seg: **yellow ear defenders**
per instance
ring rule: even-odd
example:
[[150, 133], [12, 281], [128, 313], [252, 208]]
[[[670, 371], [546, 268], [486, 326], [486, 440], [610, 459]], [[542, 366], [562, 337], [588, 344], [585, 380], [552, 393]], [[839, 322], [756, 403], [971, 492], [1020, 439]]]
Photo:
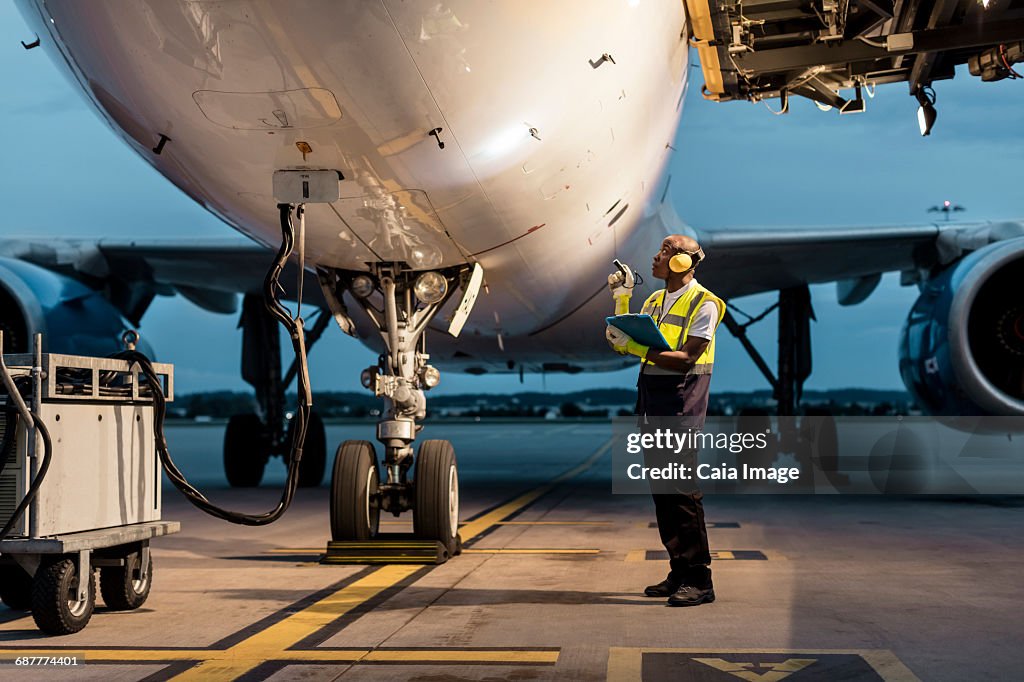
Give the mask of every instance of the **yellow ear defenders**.
[[669, 268], [672, 272], [679, 273], [683, 273], [688, 271], [704, 260], [704, 253], [699, 246], [695, 252], [688, 252], [684, 251], [673, 256], [669, 262]]

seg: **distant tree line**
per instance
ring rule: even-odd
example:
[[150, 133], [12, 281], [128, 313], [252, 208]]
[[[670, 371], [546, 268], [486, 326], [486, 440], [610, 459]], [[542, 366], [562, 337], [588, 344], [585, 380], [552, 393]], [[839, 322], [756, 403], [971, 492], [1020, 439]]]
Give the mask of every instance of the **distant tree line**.
[[[609, 388], [558, 394], [538, 392], [525, 392], [513, 394], [463, 394], [431, 396], [428, 402], [428, 416], [503, 417], [542, 418], [552, 416], [567, 418], [589, 418], [632, 415], [636, 396], [634, 389]], [[909, 395], [900, 391], [876, 391], [868, 389], [841, 389], [833, 391], [808, 391], [804, 393], [802, 405], [806, 408], [823, 409], [834, 415], [904, 415], [913, 412], [915, 406]], [[169, 406], [170, 415], [189, 419], [202, 418], [225, 419], [234, 414], [253, 412], [256, 406], [255, 396], [252, 392], [230, 391], [216, 391], [179, 395]], [[368, 392], [322, 392], [314, 395], [314, 407], [323, 417], [344, 418], [371, 418], [380, 415], [381, 401]], [[708, 415], [735, 415], [743, 408], [763, 409], [771, 412], [774, 405], [770, 390], [761, 391], [712, 393]], [[286, 408], [295, 402], [295, 394], [287, 396]]]

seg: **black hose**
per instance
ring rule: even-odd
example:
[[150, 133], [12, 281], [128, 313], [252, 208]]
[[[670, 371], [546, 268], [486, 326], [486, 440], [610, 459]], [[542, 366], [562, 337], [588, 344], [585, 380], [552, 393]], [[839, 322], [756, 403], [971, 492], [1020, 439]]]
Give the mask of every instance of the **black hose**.
[[302, 454], [312, 403], [305, 351], [301, 318], [292, 318], [286, 308], [279, 302], [278, 293], [282, 290], [279, 280], [292, 252], [294, 244], [294, 230], [291, 220], [292, 206], [283, 203], [280, 207], [282, 231], [282, 244], [264, 282], [264, 295], [266, 308], [288, 330], [298, 362], [298, 405], [296, 410], [286, 484], [280, 500], [273, 510], [259, 514], [248, 514], [226, 510], [213, 504], [184, 477], [171, 458], [163, 430], [166, 411], [166, 403], [161, 381], [150, 360], [140, 352], [133, 350], [120, 352], [112, 357], [138, 363], [147, 378], [154, 405], [154, 430], [157, 450], [168, 477], [178, 490], [195, 506], [209, 515], [240, 525], [260, 526], [269, 524], [279, 519], [290, 506], [297, 488]]
[[[166, 414], [166, 402], [161, 381], [149, 358], [135, 350], [122, 351], [111, 357], [137, 363], [146, 377], [148, 386], [139, 386], [140, 394], [148, 388], [154, 404], [154, 431], [157, 451], [168, 477], [193, 505], [210, 515], [240, 525], [260, 526], [269, 524], [279, 519], [290, 506], [297, 488], [302, 454], [312, 403], [306, 358], [302, 317], [293, 318], [279, 300], [278, 293], [283, 290], [279, 281], [294, 247], [294, 228], [291, 220], [292, 206], [283, 203], [280, 208], [282, 232], [282, 244], [264, 282], [265, 304], [268, 310], [288, 330], [297, 359], [298, 383], [298, 405], [295, 417], [286, 484], [280, 500], [273, 510], [259, 514], [248, 514], [226, 510], [213, 504], [184, 477], [171, 458], [163, 428]], [[48, 431], [36, 414], [32, 413], [34, 425], [43, 441], [44, 449], [43, 461], [29, 490], [10, 519], [0, 532], [0, 540], [4, 539], [36, 496], [52, 460], [52, 442]], [[6, 463], [15, 439], [14, 434], [18, 424], [18, 413], [8, 406], [7, 425], [4, 441], [0, 449], [0, 473]], [[109, 382], [112, 375], [100, 377]]]

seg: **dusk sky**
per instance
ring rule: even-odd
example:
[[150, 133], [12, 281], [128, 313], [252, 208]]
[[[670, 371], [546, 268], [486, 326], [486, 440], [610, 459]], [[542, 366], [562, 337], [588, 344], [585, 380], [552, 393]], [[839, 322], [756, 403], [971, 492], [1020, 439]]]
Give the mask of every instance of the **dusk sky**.
[[[1024, 87], [1012, 80], [986, 85], [962, 70], [955, 80], [936, 82], [938, 118], [932, 136], [922, 139], [917, 129], [916, 104], [903, 83], [880, 87], [864, 114], [845, 116], [822, 112], [807, 100], [793, 100], [790, 115], [774, 116], [764, 104], [706, 102], [700, 96], [700, 70], [694, 66], [672, 165], [671, 197], [681, 217], [695, 227], [720, 230], [741, 226], [922, 224], [937, 219], [925, 209], [948, 199], [968, 208], [960, 220], [1024, 219], [1017, 179], [1024, 156]], [[0, 178], [4, 207], [3, 236], [65, 236], [122, 239], [230, 238], [238, 234], [187, 198], [120, 142], [88, 107], [79, 92], [63, 79], [42, 49], [25, 51], [18, 41], [34, 39], [13, 4], [0, 4], [0, 80], [4, 94]], [[897, 275], [887, 275], [878, 290], [862, 305], [847, 309], [837, 305], [834, 285], [812, 287], [818, 321], [813, 326], [815, 372], [806, 387], [821, 389], [844, 387], [903, 388], [897, 370], [897, 341], [900, 327], [918, 292], [898, 285]], [[245, 387], [238, 374], [241, 341], [236, 317], [206, 313], [180, 297], [157, 299], [140, 327], [162, 361], [174, 362], [178, 392]], [[445, 372], [437, 392], [546, 390], [559, 392], [593, 387], [634, 386], [636, 370], [571, 376], [527, 376], [524, 385], [514, 376], [474, 377]], [[314, 390], [359, 390], [358, 371], [375, 360], [372, 352], [332, 328], [310, 355]], [[738, 343], [722, 328], [712, 390], [748, 390], [767, 386]], [[774, 366], [775, 315], [753, 328], [752, 338]], [[732, 300], [739, 309], [754, 315], [774, 300], [774, 293]]]

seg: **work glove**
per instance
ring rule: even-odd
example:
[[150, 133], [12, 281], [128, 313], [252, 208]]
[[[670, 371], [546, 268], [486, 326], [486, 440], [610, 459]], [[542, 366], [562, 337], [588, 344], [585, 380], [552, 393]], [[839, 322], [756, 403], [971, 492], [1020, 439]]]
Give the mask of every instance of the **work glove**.
[[638, 357], [644, 359], [649, 350], [649, 346], [644, 346], [634, 341], [629, 335], [617, 328], [611, 325], [606, 325], [606, 337], [612, 349], [621, 355], [630, 354]]
[[630, 301], [633, 289], [636, 283], [636, 279], [633, 272], [628, 266], [624, 266], [625, 272], [618, 270], [608, 276], [608, 284], [615, 303], [615, 315], [629, 314]]
[[616, 301], [621, 297], [630, 298], [632, 294], [632, 290], [635, 285], [635, 277], [630, 269], [627, 266], [625, 276], [620, 270], [608, 275], [608, 285], [613, 297]]

